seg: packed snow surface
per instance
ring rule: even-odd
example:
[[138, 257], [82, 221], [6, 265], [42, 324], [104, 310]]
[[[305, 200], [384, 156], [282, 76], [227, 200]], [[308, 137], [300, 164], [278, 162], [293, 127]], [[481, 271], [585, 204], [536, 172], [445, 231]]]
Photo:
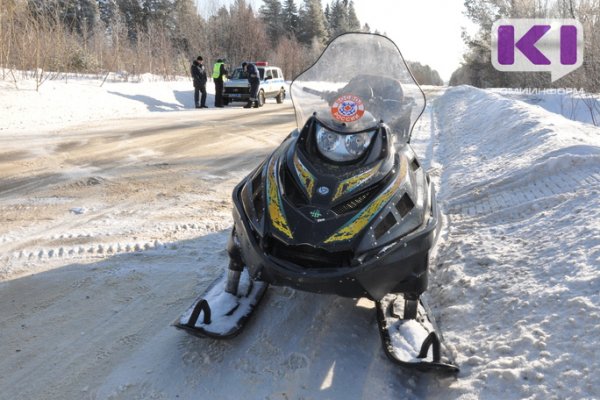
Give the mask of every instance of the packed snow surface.
[[228, 265], [225, 247], [232, 221], [230, 195], [232, 187], [296, 127], [291, 103], [268, 102], [262, 109], [244, 110], [239, 104], [221, 109], [194, 110], [190, 80], [166, 82], [148, 78], [135, 82], [82, 78], [47, 80], [35, 91], [35, 81], [5, 77], [0, 91], [0, 399], [398, 399], [600, 399], [600, 297], [600, 130], [589, 121], [572, 121], [555, 112], [501, 93], [468, 87], [426, 88], [428, 107], [416, 127], [411, 143], [435, 183], [445, 223], [430, 262], [431, 276], [427, 299], [448, 346], [462, 370], [457, 377], [446, 378], [402, 370], [386, 359], [380, 341], [372, 302], [317, 295], [270, 287], [257, 314], [240, 337], [226, 342], [194, 338], [170, 326]]

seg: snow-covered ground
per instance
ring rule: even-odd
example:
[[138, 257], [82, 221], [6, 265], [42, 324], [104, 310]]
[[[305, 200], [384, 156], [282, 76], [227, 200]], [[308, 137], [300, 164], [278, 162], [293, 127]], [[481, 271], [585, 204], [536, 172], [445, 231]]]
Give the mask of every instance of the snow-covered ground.
[[433, 119], [437, 142], [434, 158], [435, 167], [439, 170], [440, 196], [447, 219], [447, 232], [438, 252], [436, 281], [430, 292], [437, 301], [447, 340], [455, 346], [464, 376], [449, 386], [454, 397], [493, 398], [600, 398], [600, 386], [593, 372], [600, 367], [600, 352], [594, 336], [600, 325], [600, 128], [566, 119], [537, 107], [469, 87], [452, 88], [435, 102]]
[[[51, 80], [44, 80], [39, 85], [35, 79], [23, 79], [34, 73], [12, 75], [4, 71], [6, 79], [0, 81], [0, 109], [2, 113], [2, 123], [0, 127], [0, 134], [29, 133], [27, 132], [43, 134], [48, 131], [64, 130], [68, 126], [111, 118], [112, 119], [149, 115], [155, 112], [181, 111], [194, 105], [191, 80], [184, 78], [168, 82], [148, 74], [137, 77], [135, 83], [127, 82], [121, 77], [111, 74], [106, 81], [103, 76], [96, 77], [62, 74]], [[209, 82], [206, 89], [211, 90], [211, 100], [214, 93], [213, 85]], [[212, 106], [214, 101], [206, 102]]]
[[411, 141], [437, 186], [445, 224], [432, 261], [429, 302], [462, 371], [455, 380], [403, 371], [389, 363], [380, 346], [372, 304], [272, 287], [258, 316], [240, 338], [225, 342], [195, 339], [168, 326], [218, 275], [228, 260], [223, 250], [231, 223], [229, 195], [233, 186], [295, 126], [289, 101], [280, 106], [273, 102], [258, 110], [243, 110], [238, 106], [222, 109], [194, 110], [190, 81], [162, 82], [148, 79], [135, 83], [71, 80], [45, 81], [37, 92], [32, 81], [0, 82], [0, 398], [15, 399], [232, 399], [370, 399], [421, 398], [444, 399], [600, 399], [600, 386], [595, 375], [600, 368], [600, 181], [600, 129], [498, 93], [467, 87], [428, 89], [430, 103]]

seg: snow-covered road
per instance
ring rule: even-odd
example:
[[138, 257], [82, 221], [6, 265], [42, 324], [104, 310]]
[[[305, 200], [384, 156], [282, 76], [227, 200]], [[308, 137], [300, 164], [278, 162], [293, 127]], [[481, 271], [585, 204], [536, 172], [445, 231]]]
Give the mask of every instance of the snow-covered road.
[[149, 119], [102, 123], [52, 135], [22, 135], [18, 142], [6, 140], [16, 166], [3, 181], [2, 230], [4, 283], [0, 283], [0, 328], [3, 335], [0, 385], [6, 398], [39, 399], [92, 398], [96, 399], [209, 398], [357, 398], [394, 398], [398, 393], [415, 394], [420, 377], [397, 370], [382, 352], [372, 303], [296, 292], [288, 289], [271, 288], [261, 311], [244, 336], [225, 342], [196, 339], [174, 329], [170, 324], [227, 266], [225, 246], [231, 223], [230, 193], [234, 185], [294, 128], [291, 105], [268, 104], [259, 111], [238, 108], [173, 113]]

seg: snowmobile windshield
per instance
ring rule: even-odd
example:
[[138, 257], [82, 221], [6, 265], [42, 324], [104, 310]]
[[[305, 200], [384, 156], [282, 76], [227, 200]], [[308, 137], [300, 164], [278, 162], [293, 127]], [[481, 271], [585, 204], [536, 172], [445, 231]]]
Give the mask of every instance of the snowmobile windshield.
[[375, 129], [381, 121], [386, 123], [402, 142], [409, 142], [411, 129], [425, 108], [425, 97], [409, 70], [397, 46], [387, 37], [375, 34], [361, 33], [347, 33], [337, 37], [327, 46], [320, 57], [312, 66], [297, 77], [291, 84], [291, 95], [295, 110], [298, 128], [300, 131], [309, 117], [315, 115], [321, 124], [331, 130], [343, 134], [351, 134]]

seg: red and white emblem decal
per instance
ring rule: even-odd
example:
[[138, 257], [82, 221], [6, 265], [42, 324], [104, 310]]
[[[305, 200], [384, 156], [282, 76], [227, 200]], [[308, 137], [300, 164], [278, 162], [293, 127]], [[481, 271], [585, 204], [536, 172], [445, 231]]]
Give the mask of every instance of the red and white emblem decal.
[[364, 114], [364, 104], [362, 100], [357, 96], [353, 95], [343, 95], [338, 98], [331, 107], [331, 112], [333, 117], [338, 120], [344, 122], [352, 122], [356, 121], [361, 118]]

